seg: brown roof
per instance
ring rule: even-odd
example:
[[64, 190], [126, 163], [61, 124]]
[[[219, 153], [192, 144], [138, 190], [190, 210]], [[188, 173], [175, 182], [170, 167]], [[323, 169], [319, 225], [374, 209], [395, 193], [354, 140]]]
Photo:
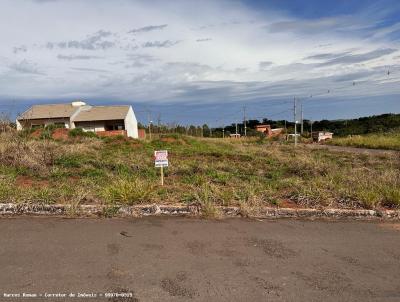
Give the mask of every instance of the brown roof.
[[92, 121], [113, 120], [118, 120], [125, 119], [126, 116], [130, 107], [131, 106], [94, 106], [92, 107], [81, 108], [81, 110], [73, 120], [74, 122], [85, 121]]
[[70, 104], [53, 104], [49, 105], [35, 105], [33, 106], [18, 117], [18, 120], [31, 119], [39, 119], [58, 118], [69, 117], [79, 108], [74, 107]]

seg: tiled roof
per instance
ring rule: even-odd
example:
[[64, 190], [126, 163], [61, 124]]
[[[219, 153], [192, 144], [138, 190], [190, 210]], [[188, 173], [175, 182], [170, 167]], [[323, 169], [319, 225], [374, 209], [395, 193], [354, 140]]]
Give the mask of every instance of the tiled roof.
[[118, 120], [125, 119], [126, 116], [130, 107], [131, 106], [85, 106], [81, 108], [81, 110], [73, 119], [74, 122], [85, 121], [92, 121], [113, 120]]
[[70, 104], [48, 104], [46, 105], [35, 105], [33, 106], [18, 117], [18, 120], [31, 119], [37, 119], [58, 118], [63, 118], [72, 116], [72, 114], [78, 110], [78, 107], [75, 107]]

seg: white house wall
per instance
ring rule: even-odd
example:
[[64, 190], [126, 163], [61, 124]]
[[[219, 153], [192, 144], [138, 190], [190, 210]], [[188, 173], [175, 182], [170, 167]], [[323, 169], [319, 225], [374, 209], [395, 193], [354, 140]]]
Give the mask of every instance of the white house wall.
[[127, 132], [127, 136], [130, 137], [134, 138], [138, 138], [138, 129], [137, 120], [133, 110], [132, 107], [129, 107], [129, 109], [124, 121], [125, 123], [125, 129]]
[[23, 120], [16, 120], [16, 121], [17, 130], [29, 129], [33, 126], [47, 126], [55, 124], [59, 124], [63, 123], [65, 128], [68, 129], [70, 128], [70, 123], [68, 118], [52, 118], [50, 119], [43, 119]]
[[76, 122], [74, 123], [75, 128], [82, 128], [83, 131], [88, 132], [90, 131], [93, 132], [105, 131], [105, 122], [103, 121], [93, 121], [89, 122]]

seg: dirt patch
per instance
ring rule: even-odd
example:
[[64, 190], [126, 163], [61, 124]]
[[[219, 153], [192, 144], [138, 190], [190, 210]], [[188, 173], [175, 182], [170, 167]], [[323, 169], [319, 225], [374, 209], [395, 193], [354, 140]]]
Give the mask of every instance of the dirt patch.
[[27, 176], [18, 176], [16, 179], [16, 184], [18, 187], [27, 188], [39, 188], [48, 187], [49, 185], [49, 181], [47, 180], [40, 180], [32, 179], [31, 177]]
[[177, 139], [170, 137], [164, 137], [160, 138], [160, 141], [164, 142], [171, 143], [177, 142]]
[[30, 137], [35, 138], [39, 138], [41, 135], [43, 131], [43, 129], [38, 129], [34, 131], [30, 134]]
[[53, 131], [52, 136], [53, 139], [62, 140], [67, 140], [69, 136], [68, 137], [69, 130], [64, 128], [58, 128]]
[[286, 199], [282, 200], [280, 200], [279, 203], [279, 207], [282, 208], [299, 208], [298, 204], [297, 204], [293, 201]]
[[131, 142], [130, 145], [132, 148], [141, 148], [143, 147], [142, 143], [136, 140], [135, 140]]

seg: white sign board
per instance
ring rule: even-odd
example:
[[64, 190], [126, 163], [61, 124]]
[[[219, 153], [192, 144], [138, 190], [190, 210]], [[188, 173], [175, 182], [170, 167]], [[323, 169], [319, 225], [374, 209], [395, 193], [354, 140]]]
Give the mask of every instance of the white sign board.
[[155, 162], [155, 167], [168, 167], [168, 151], [166, 150], [159, 150], [161, 151], [156, 151], [154, 152]]

